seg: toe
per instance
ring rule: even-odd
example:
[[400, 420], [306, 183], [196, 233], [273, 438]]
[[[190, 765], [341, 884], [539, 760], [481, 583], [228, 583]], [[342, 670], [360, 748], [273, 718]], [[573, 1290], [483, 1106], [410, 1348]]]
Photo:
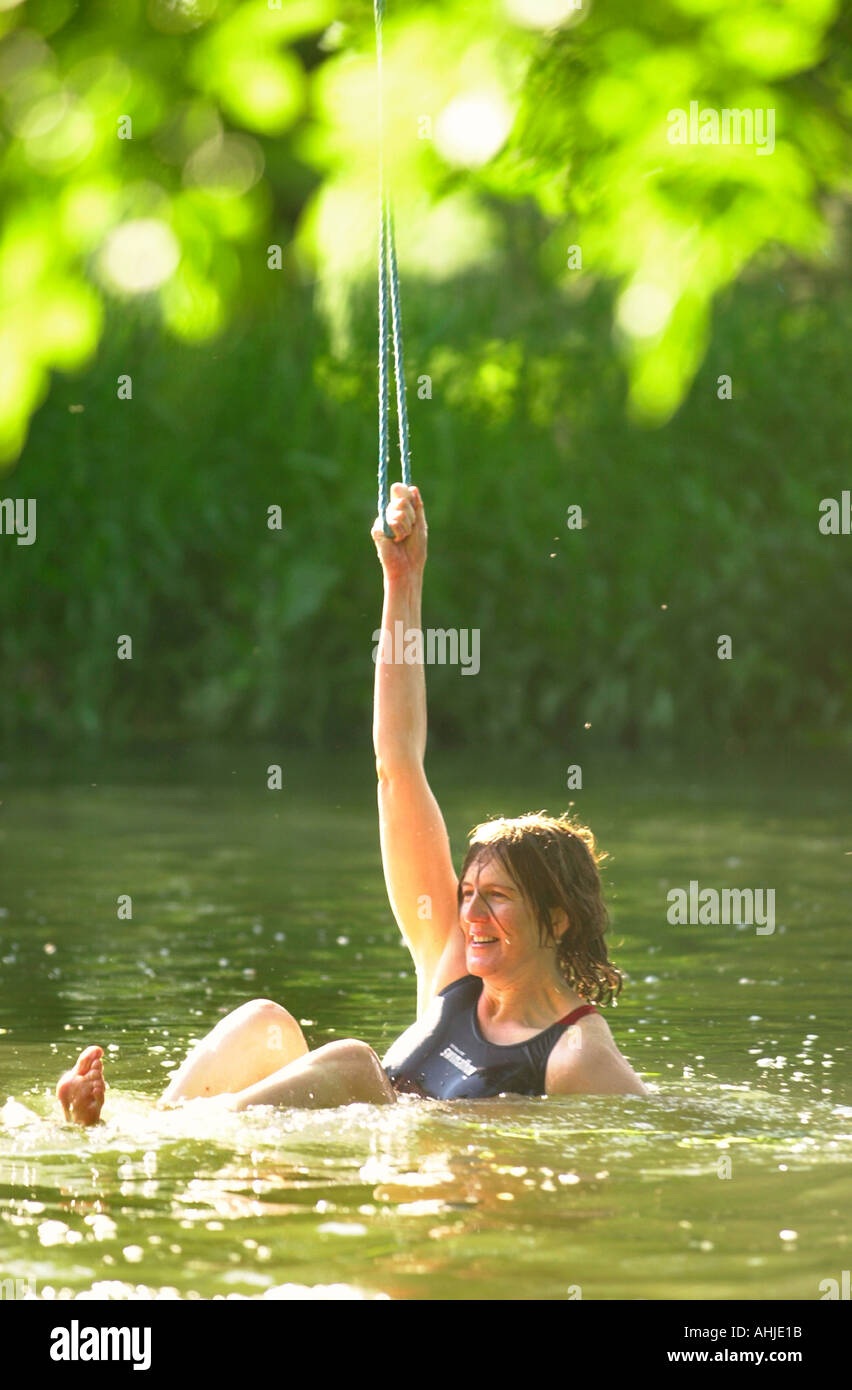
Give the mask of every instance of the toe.
[[102, 1066], [103, 1049], [96, 1045], [85, 1048], [80, 1055], [74, 1069], [78, 1075], [86, 1075], [97, 1062]]

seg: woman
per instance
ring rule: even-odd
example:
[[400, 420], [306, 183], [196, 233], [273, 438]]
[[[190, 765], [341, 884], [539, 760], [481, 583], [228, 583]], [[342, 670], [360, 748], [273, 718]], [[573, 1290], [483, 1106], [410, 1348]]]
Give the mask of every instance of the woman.
[[[603, 934], [606, 924], [593, 835], [568, 819], [534, 815], [477, 826], [457, 883], [443, 818], [425, 776], [426, 706], [423, 664], [393, 663], [395, 625], [420, 631], [422, 579], [427, 549], [427, 526], [419, 489], [395, 483], [386, 513], [394, 539], [385, 536], [378, 517], [372, 531], [384, 575], [382, 638], [376, 661], [374, 728], [382, 857], [390, 904], [418, 970], [418, 1018], [381, 1060], [365, 1042], [347, 1038], [310, 1051], [296, 1020], [282, 1006], [267, 1000], [252, 1001], [225, 1017], [189, 1055], [162, 1097], [162, 1104], [215, 1095], [226, 1108], [239, 1110], [262, 1104], [329, 1107], [356, 1102], [389, 1103], [401, 1092], [445, 1099], [517, 1094], [646, 1094], [645, 1087], [616, 1046], [606, 1022], [589, 999], [606, 1003], [621, 989], [621, 974], [608, 960]], [[102, 1049], [89, 1046], [56, 1088], [67, 1119], [83, 1124], [97, 1123], [104, 1098]]]

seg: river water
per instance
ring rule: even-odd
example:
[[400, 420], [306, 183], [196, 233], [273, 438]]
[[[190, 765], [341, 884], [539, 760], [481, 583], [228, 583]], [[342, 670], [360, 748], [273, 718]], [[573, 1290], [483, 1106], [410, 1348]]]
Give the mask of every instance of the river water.
[[[619, 1046], [652, 1090], [651, 1097], [568, 1097], [443, 1103], [404, 1098], [396, 1106], [212, 1115], [203, 1104], [160, 1112], [152, 1104], [190, 1045], [230, 1009], [255, 996], [280, 1000], [301, 1022], [311, 1048], [342, 1036], [362, 1037], [381, 1054], [415, 1017], [414, 971], [387, 904], [380, 863], [372, 758], [348, 753], [335, 758], [222, 748], [200, 754], [169, 749], [53, 761], [28, 755], [1, 768], [0, 936], [0, 1282], [46, 1297], [505, 1299], [820, 1299], [824, 1283], [851, 1266], [852, 1100], [848, 1030], [851, 839], [848, 762], [820, 757], [774, 765], [733, 758], [588, 760], [582, 791], [566, 791], [566, 768], [498, 757], [429, 757], [428, 773], [444, 812], [458, 869], [471, 826], [491, 815], [564, 810], [571, 800], [611, 856], [603, 871], [612, 918], [610, 951], [629, 979], [609, 1020]], [[774, 931], [746, 924], [670, 924], [667, 893], [694, 880], [703, 887], [774, 889]], [[86, 1131], [64, 1124], [51, 1097], [57, 1076], [90, 1041], [107, 1049], [106, 1123]], [[267, 789], [267, 766], [282, 765], [283, 789]], [[118, 918], [122, 896], [130, 895], [132, 918]]]

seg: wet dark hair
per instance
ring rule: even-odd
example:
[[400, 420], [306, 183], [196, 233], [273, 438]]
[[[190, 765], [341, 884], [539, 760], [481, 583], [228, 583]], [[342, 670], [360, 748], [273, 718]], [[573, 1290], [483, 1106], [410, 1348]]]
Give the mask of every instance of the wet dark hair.
[[[540, 944], [555, 944], [557, 964], [566, 981], [582, 998], [598, 1003], [611, 1003], [621, 991], [624, 975], [609, 960], [604, 936], [610, 920], [603, 899], [598, 865], [608, 857], [597, 849], [593, 832], [566, 813], [556, 819], [543, 811], [511, 819], [500, 817], [476, 825], [470, 833], [470, 842], [459, 878], [457, 897], [460, 912], [462, 901], [462, 883], [473, 861], [497, 857], [525, 898], [538, 921]], [[569, 922], [560, 938], [554, 933], [551, 910], [564, 909]]]

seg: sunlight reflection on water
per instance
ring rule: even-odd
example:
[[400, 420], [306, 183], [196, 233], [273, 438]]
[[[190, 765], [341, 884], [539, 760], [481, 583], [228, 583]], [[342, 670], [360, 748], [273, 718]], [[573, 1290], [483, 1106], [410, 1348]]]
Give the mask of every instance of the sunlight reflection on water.
[[[224, 1011], [253, 996], [279, 998], [302, 1020], [311, 1047], [338, 1036], [362, 1036], [381, 1052], [411, 1020], [415, 982], [385, 900], [376, 848], [374, 791], [337, 794], [333, 809], [305, 792], [284, 808], [242, 792], [130, 784], [105, 790], [98, 802], [84, 786], [16, 791], [0, 936], [5, 1102], [0, 1109], [0, 1272], [34, 1281], [39, 1296], [101, 1298], [567, 1298], [682, 1298], [818, 1298], [820, 1280], [845, 1269], [852, 1132], [847, 1041], [848, 867], [830, 794], [780, 825], [773, 816], [778, 794], [749, 789], [725, 802], [715, 781], [687, 812], [678, 779], [635, 766], [587, 798], [586, 813], [612, 851], [613, 952], [631, 978], [611, 1022], [616, 1039], [651, 1089], [649, 1097], [550, 1097], [443, 1103], [404, 1097], [395, 1106], [232, 1113], [203, 1101], [165, 1111], [153, 1104], [171, 1068]], [[665, 924], [665, 887], [727, 864], [733, 842], [745, 881], [776, 883], [788, 930], [764, 939], [733, 930], [672, 928]], [[88, 1040], [108, 1047], [105, 1123], [85, 1132], [61, 1122], [51, 1095], [56, 1077]], [[441, 796], [455, 845], [489, 799], [462, 770]], [[135, 881], [146, 885], [136, 922], [117, 928], [109, 913], [117, 892]], [[66, 851], [52, 868], [45, 861], [45, 825]], [[330, 844], [342, 869], [327, 887]], [[518, 807], [542, 802], [519, 786]]]

